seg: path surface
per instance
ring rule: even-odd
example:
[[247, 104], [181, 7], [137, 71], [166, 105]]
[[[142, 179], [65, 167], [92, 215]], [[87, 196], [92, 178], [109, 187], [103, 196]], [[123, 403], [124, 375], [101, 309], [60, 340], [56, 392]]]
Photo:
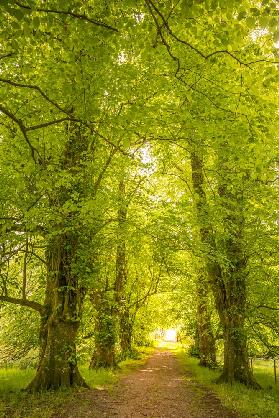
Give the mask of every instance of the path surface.
[[74, 403], [60, 414], [55, 414], [53, 418], [84, 418], [88, 417], [97, 418], [113, 417], [124, 418], [139, 418], [144, 417], [169, 418], [173, 417], [180, 418], [240, 418], [237, 414], [226, 409], [215, 396], [192, 379], [191, 375], [181, 371], [179, 364], [173, 354], [167, 351], [157, 351], [139, 370], [132, 372], [129, 376], [122, 379], [111, 394], [104, 390], [96, 390], [86, 391], [77, 396]]

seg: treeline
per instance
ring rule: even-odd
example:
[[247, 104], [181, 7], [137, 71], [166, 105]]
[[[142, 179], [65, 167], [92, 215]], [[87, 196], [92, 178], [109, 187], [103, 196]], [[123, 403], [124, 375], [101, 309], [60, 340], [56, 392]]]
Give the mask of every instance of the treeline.
[[[15, 346], [21, 345], [24, 353], [29, 347], [39, 347], [37, 373], [27, 389], [31, 391], [69, 386], [87, 386], [77, 367], [77, 344], [80, 352], [85, 344], [91, 367], [114, 367], [119, 359], [133, 355], [133, 341], [142, 344], [152, 329], [168, 323], [167, 312], [194, 335], [202, 365], [216, 367], [216, 341], [223, 340], [224, 364], [220, 381], [238, 382], [257, 388], [248, 360], [250, 351], [261, 350], [273, 355], [278, 352], [278, 192], [278, 97], [277, 93], [278, 69], [278, 11], [275, 3], [249, 1], [161, 1], [85, 2], [73, 0], [65, 7], [64, 2], [31, 0], [24, 2], [4, 1], [1, 5], [0, 83], [1, 223], [0, 295], [3, 329], [10, 332]], [[20, 335], [21, 314], [29, 311], [37, 314]], [[10, 343], [3, 337], [2, 346]]]

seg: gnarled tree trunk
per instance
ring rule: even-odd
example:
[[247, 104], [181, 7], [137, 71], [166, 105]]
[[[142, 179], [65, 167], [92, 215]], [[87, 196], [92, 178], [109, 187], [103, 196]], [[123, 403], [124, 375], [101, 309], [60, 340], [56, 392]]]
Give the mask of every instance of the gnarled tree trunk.
[[[200, 268], [196, 285], [197, 295], [197, 325], [199, 345], [200, 365], [211, 368], [217, 366], [216, 357], [216, 347], [211, 325], [211, 317], [209, 307], [210, 288], [208, 278], [208, 272], [206, 268]], [[207, 216], [207, 206], [206, 195], [204, 189], [204, 181], [202, 169], [202, 160], [194, 153], [192, 153], [191, 158], [192, 180], [193, 187], [195, 194], [195, 203], [199, 228], [199, 237], [202, 245], [207, 244], [210, 233]]]
[[199, 348], [200, 365], [206, 367], [213, 368], [217, 366], [216, 355], [216, 349], [215, 340], [212, 329], [211, 324], [211, 316], [209, 308], [209, 293], [210, 289], [205, 277], [201, 274], [199, 275], [197, 286], [197, 325]]
[[107, 292], [100, 292], [96, 290], [91, 293], [91, 300], [97, 312], [94, 333], [94, 351], [91, 358], [90, 367], [95, 369], [102, 368], [114, 368], [116, 365], [116, 355], [115, 351], [116, 337], [116, 321], [113, 315], [113, 310], [112, 301], [108, 297]]
[[58, 389], [59, 387], [88, 386], [80, 374], [77, 366], [76, 347], [75, 343], [79, 325], [84, 292], [78, 285], [78, 280], [72, 271], [72, 263], [75, 259], [76, 252], [77, 238], [71, 233], [65, 233], [50, 240], [47, 256], [47, 283], [45, 301], [45, 315], [42, 320], [41, 329], [41, 346], [39, 362], [36, 374], [34, 378], [28, 386], [27, 390], [32, 391], [36, 391], [52, 389]]
[[[247, 339], [245, 329], [246, 299], [246, 261], [242, 247], [242, 234], [243, 226], [242, 201], [235, 206], [237, 199], [232, 193], [231, 188], [229, 193], [226, 182], [219, 186], [219, 195], [223, 203], [223, 208], [229, 214], [223, 220], [223, 226], [226, 234], [225, 239], [225, 243], [222, 249], [227, 260], [228, 265], [225, 272], [212, 256], [212, 254], [217, 255], [217, 250], [213, 233], [212, 227], [208, 218], [206, 196], [204, 189], [203, 164], [202, 160], [196, 153], [191, 154], [192, 173], [192, 177], [194, 189], [199, 198], [196, 204], [199, 220], [200, 218], [200, 232], [201, 242], [207, 246], [207, 250], [211, 252], [211, 256], [205, 255], [206, 263], [209, 280], [213, 293], [217, 310], [223, 327], [224, 339], [224, 366], [220, 381], [231, 383], [237, 381], [254, 388], [260, 388], [253, 376], [248, 361]], [[240, 213], [235, 213], [237, 209]]]

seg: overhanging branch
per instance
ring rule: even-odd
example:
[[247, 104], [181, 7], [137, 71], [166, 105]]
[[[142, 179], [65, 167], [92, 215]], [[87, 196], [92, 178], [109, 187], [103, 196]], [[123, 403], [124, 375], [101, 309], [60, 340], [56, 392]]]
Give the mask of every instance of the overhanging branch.
[[47, 95], [40, 87], [32, 84], [27, 84], [15, 82], [15, 81], [3, 78], [0, 78], [0, 82], [8, 84], [15, 87], [22, 88], [26, 88], [34, 90], [40, 93], [41, 96], [47, 101], [63, 113], [64, 113], [68, 115], [69, 114], [69, 110], [66, 109], [61, 106]]
[[17, 124], [19, 128], [22, 133], [24, 138], [28, 145], [30, 149], [32, 158], [36, 164], [36, 161], [35, 154], [39, 155], [38, 151], [37, 150], [31, 143], [27, 135], [27, 130], [21, 119], [18, 119], [13, 113], [0, 103], [0, 111], [7, 116], [15, 123]]
[[25, 307], [28, 307], [40, 313], [40, 315], [43, 315], [44, 313], [44, 306], [41, 304], [37, 302], [28, 300], [26, 299], [22, 299], [6, 296], [0, 296], [0, 301], [2, 302], [6, 302], [18, 305]]
[[[153, 0], [145, 0], [145, 2], [150, 11], [157, 28], [160, 34], [162, 40], [162, 28], [165, 28], [170, 36], [178, 42], [186, 46], [206, 60], [216, 55], [226, 55], [230, 57], [240, 64], [249, 67], [250, 65], [262, 62], [266, 62], [272, 64], [278, 63], [278, 61], [270, 61], [263, 58], [253, 61], [247, 62], [243, 61], [234, 54], [226, 49], [214, 51], [208, 54], [204, 53], [193, 45], [183, 39], [179, 38], [173, 31], [170, 27], [167, 20], [159, 9], [154, 3]], [[154, 12], [160, 17], [162, 23], [160, 26], [154, 17]], [[163, 42], [167, 48], [169, 53], [170, 53], [169, 49], [169, 45], [165, 42]], [[171, 57], [177, 60], [179, 59], [176, 57]]]
[[15, 3], [18, 7], [32, 11], [38, 12], [51, 13], [60, 15], [71, 16], [69, 17], [75, 18], [86, 21], [100, 27], [102, 27], [109, 30], [114, 32], [118, 32], [118, 29], [107, 24], [101, 21], [96, 20], [89, 17], [84, 14], [81, 14], [69, 11], [63, 10], [59, 10], [43, 8], [34, 8], [34, 9], [29, 6], [25, 4], [23, 4], [17, 1], [15, 1]]

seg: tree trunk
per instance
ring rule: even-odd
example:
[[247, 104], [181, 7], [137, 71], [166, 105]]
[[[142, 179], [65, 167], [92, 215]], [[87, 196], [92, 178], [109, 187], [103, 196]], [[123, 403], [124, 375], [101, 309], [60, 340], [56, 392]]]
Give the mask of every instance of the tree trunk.
[[114, 288], [115, 292], [115, 300], [116, 312], [119, 322], [119, 332], [121, 352], [121, 358], [125, 358], [130, 357], [132, 350], [132, 328], [129, 315], [129, 311], [127, 307], [126, 292], [126, 288], [128, 277], [126, 251], [126, 238], [125, 233], [127, 218], [127, 204], [125, 201], [126, 196], [124, 179], [122, 178], [119, 182], [119, 195], [118, 218], [117, 254], [116, 255], [116, 276]]
[[113, 311], [112, 302], [108, 298], [107, 292], [102, 292], [94, 291], [91, 296], [91, 299], [97, 312], [96, 320], [95, 324], [94, 341], [95, 346], [94, 349], [90, 364], [90, 368], [98, 369], [99, 368], [112, 368], [116, 367], [116, 356], [115, 352], [116, 336], [116, 326], [115, 319], [113, 316]]
[[227, 314], [224, 319], [224, 367], [223, 372], [220, 378], [220, 381], [224, 381], [230, 383], [237, 381], [253, 388], [259, 388], [259, 386], [254, 379], [250, 368], [247, 349], [247, 339], [244, 330], [244, 322], [242, 314], [237, 315], [236, 312], [237, 307], [231, 307], [231, 310], [235, 311], [233, 315]]
[[84, 293], [82, 289], [78, 287], [77, 278], [72, 274], [71, 263], [76, 252], [76, 238], [69, 233], [56, 237], [50, 241], [48, 249], [47, 260], [48, 265], [46, 295], [45, 296], [45, 305], [46, 315], [42, 320], [40, 338], [41, 336], [41, 345], [39, 362], [36, 374], [26, 390], [37, 392], [42, 390], [57, 389], [60, 387], [70, 387], [79, 386], [88, 387], [78, 370], [77, 363], [75, 342], [79, 326], [81, 310]]
[[244, 257], [240, 240], [242, 225], [234, 222], [234, 237], [232, 231], [230, 234], [231, 238], [227, 241], [227, 256], [230, 262], [229, 268], [225, 274], [223, 271], [223, 284], [222, 289], [219, 288], [216, 294], [218, 305], [219, 313], [223, 327], [224, 339], [224, 366], [220, 381], [231, 383], [236, 381], [258, 390], [260, 386], [256, 381], [253, 376], [249, 361], [245, 323], [247, 294], [246, 289], [246, 261]]
[[[210, 294], [209, 277], [207, 269], [200, 268], [199, 271], [196, 287], [197, 291], [197, 317], [199, 345], [200, 365], [211, 368], [217, 366], [216, 357], [216, 347], [211, 325], [211, 318], [209, 310], [209, 300]], [[202, 161], [196, 154], [192, 153], [191, 158], [192, 182], [195, 194], [195, 203], [199, 228], [199, 237], [202, 245], [207, 244], [210, 237], [210, 230], [208, 225], [207, 206], [206, 195], [204, 189], [204, 181], [202, 169]]]
[[231, 383], [237, 381], [254, 388], [260, 387], [254, 378], [250, 369], [248, 358], [247, 341], [245, 326], [246, 301], [247, 297], [246, 292], [246, 261], [242, 247], [243, 214], [242, 211], [243, 203], [239, 197], [240, 201], [238, 202], [235, 195], [239, 196], [239, 189], [234, 196], [230, 186], [230, 192], [228, 192], [226, 181], [222, 180], [222, 185], [219, 184], [219, 193], [222, 203], [222, 208], [228, 215], [224, 217], [223, 222], [225, 243], [221, 250], [227, 261], [227, 266], [225, 270], [212, 258], [212, 254], [218, 255], [213, 231], [208, 218], [206, 195], [204, 189], [203, 164], [202, 160], [195, 152], [191, 156], [192, 174], [193, 186], [198, 199], [196, 204], [200, 227], [200, 232], [201, 242], [207, 246], [206, 262], [208, 277], [213, 293], [217, 310], [223, 327], [224, 339], [224, 366], [220, 381]]
[[121, 355], [122, 359], [129, 358], [133, 355], [132, 342], [133, 326], [133, 322], [131, 319], [127, 310], [123, 310], [120, 314], [120, 339]]
[[[217, 366], [216, 357], [216, 352], [215, 339], [212, 331], [211, 324], [211, 317], [209, 309], [209, 290], [208, 285], [205, 285], [205, 278], [200, 274], [197, 285], [197, 326], [199, 346], [200, 365], [206, 367], [213, 368]], [[200, 278], [204, 278], [201, 281]]]

